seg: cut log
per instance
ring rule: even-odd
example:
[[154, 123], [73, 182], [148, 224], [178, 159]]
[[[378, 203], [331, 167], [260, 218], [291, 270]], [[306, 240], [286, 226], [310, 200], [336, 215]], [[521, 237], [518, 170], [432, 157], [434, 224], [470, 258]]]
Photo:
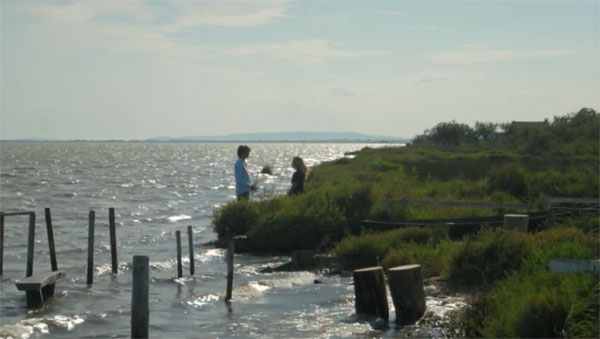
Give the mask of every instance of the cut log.
[[414, 323], [423, 315], [426, 309], [425, 296], [420, 265], [406, 265], [389, 269], [388, 276], [390, 291], [396, 312], [396, 322], [404, 324]]
[[355, 296], [355, 306], [357, 314], [363, 314], [374, 315], [385, 319], [389, 319], [389, 313], [383, 268], [380, 265], [375, 267], [370, 267], [356, 270], [353, 272]]

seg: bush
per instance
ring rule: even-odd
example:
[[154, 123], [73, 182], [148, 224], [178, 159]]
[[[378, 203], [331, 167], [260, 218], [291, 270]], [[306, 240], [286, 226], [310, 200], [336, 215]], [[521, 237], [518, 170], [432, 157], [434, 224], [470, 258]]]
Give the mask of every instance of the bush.
[[503, 278], [512, 271], [518, 270], [521, 266], [522, 260], [528, 252], [528, 235], [515, 231], [505, 231], [501, 229], [486, 229], [481, 231], [474, 237], [467, 240], [457, 251], [450, 264], [449, 271], [450, 278], [456, 281], [471, 284], [490, 284], [499, 279]]
[[294, 198], [282, 197], [278, 207], [274, 212], [270, 213], [265, 212], [258, 221], [248, 232], [248, 237], [257, 247], [265, 250], [288, 251], [308, 249], [322, 249], [342, 239], [346, 232], [347, 219], [337, 207], [322, 198], [315, 197], [316, 194], [305, 194]]
[[515, 197], [524, 197], [528, 193], [527, 186], [526, 173], [524, 169], [515, 165], [510, 165], [498, 169], [492, 170], [488, 179], [488, 192], [503, 191]]
[[418, 263], [425, 267], [434, 266], [436, 270], [442, 271], [444, 265], [432, 265], [436, 260], [445, 254], [443, 249], [448, 246], [439, 244], [445, 242], [447, 229], [443, 228], [427, 228], [410, 227], [401, 229], [374, 234], [365, 234], [358, 236], [351, 236], [344, 239], [337, 245], [334, 254], [344, 268], [353, 269], [383, 264], [387, 267], [402, 265], [412, 260], [419, 260], [420, 262], [412, 261], [411, 264]]
[[257, 204], [241, 200], [243, 201], [232, 201], [217, 209], [213, 213], [213, 230], [217, 233], [219, 238], [223, 238], [227, 237], [227, 229], [229, 228], [232, 236], [246, 234], [251, 227], [258, 221], [260, 213]]
[[447, 269], [449, 261], [453, 256], [453, 253], [456, 247], [455, 243], [448, 241], [441, 241], [437, 243], [429, 242], [428, 244], [422, 245], [411, 243], [404, 244], [387, 252], [381, 263], [386, 269], [402, 265], [419, 264], [422, 268], [431, 269], [437, 274], [443, 274]]
[[530, 275], [514, 275], [498, 284], [483, 300], [481, 327], [475, 331], [479, 337], [538, 337], [542, 338], [561, 337], [582, 337], [587, 338], [598, 337], [599, 322], [598, 317], [599, 308], [598, 279], [592, 275], [570, 274], [559, 274], [540, 269]]

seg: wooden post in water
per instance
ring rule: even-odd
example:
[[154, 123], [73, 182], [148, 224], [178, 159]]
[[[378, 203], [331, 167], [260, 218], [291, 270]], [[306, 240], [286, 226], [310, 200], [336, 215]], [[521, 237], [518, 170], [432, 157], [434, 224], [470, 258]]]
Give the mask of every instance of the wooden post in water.
[[4, 219], [5, 217], [3, 212], [0, 212], [0, 277], [3, 273], [3, 258], [4, 240]]
[[409, 324], [416, 322], [424, 313], [426, 309], [425, 295], [420, 265], [406, 265], [388, 269], [388, 278], [391, 295], [396, 312], [396, 323]]
[[94, 251], [94, 242], [95, 220], [95, 211], [89, 211], [88, 238], [88, 256], [87, 279], [87, 284], [92, 286], [93, 282], [94, 258], [93, 259]]
[[131, 338], [148, 338], [149, 316], [149, 260], [148, 256], [139, 256], [137, 255], [133, 257], [133, 265], [132, 272], [133, 276], [132, 283], [131, 323]]
[[116, 237], [115, 213], [114, 208], [110, 207], [109, 210], [109, 233], [110, 237], [111, 255], [112, 273], [117, 275], [118, 271], [118, 267]]
[[227, 261], [228, 272], [227, 277], [227, 288], [225, 300], [227, 302], [231, 300], [232, 299], [232, 295], [233, 273], [233, 259], [235, 247], [234, 245], [234, 241], [230, 239], [228, 242]]
[[529, 216], [525, 214], [505, 214], [504, 217], [504, 221], [503, 228], [506, 230], [515, 230], [526, 233], [528, 230]]
[[35, 229], [35, 213], [31, 212], [29, 215], [29, 224], [28, 239], [27, 258], [27, 262], [26, 277], [32, 276], [33, 272], [34, 249]]
[[180, 278], [183, 276], [182, 271], [182, 262], [181, 243], [181, 234], [179, 230], [177, 230], [176, 233], [177, 253], [177, 277]]
[[190, 264], [190, 275], [194, 275], [195, 273], [194, 253], [193, 252], [193, 236], [192, 227], [191, 225], [187, 227], [188, 235], [189, 254]]
[[51, 217], [51, 212], [49, 207], [45, 208], [45, 214], [46, 224], [48, 239], [49, 249], [51, 264], [51, 270], [54, 272], [58, 270], [54, 239], [52, 222]]
[[380, 265], [375, 267], [370, 267], [356, 270], [353, 272], [355, 296], [355, 306], [357, 314], [366, 314], [378, 316], [384, 319], [389, 319], [389, 313], [383, 268]]

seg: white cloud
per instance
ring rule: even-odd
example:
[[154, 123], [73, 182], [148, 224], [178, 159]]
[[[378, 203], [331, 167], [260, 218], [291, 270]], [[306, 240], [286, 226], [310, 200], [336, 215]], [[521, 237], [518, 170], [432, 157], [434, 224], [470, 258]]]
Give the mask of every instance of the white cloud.
[[22, 9], [31, 13], [37, 17], [50, 22], [73, 23], [86, 23], [101, 15], [114, 14], [124, 15], [137, 22], [148, 22], [154, 17], [151, 7], [139, 0], [129, 0], [127, 1], [97, 1], [77, 2], [55, 3], [23, 4]]
[[402, 11], [386, 10], [380, 10], [373, 12], [376, 14], [388, 16], [405, 16], [406, 14], [406, 13]]
[[174, 23], [162, 26], [161, 30], [168, 32], [183, 30], [191, 27], [207, 25], [214, 26], [239, 27], [247, 27], [273, 24], [285, 16], [287, 8], [287, 2], [281, 1], [275, 1], [271, 2], [174, 2], [177, 13], [177, 17]]
[[525, 51], [503, 50], [495, 50], [487, 48], [473, 48], [473, 49], [461, 51], [450, 51], [434, 53], [427, 57], [437, 63], [466, 63], [489, 62], [533, 58], [544, 58], [561, 56], [575, 54], [576, 50], [571, 49], [551, 50]]
[[226, 54], [239, 55], [271, 55], [279, 58], [311, 63], [320, 61], [331, 58], [348, 58], [371, 57], [379, 55], [390, 54], [386, 51], [356, 50], [340, 49], [340, 44], [322, 39], [303, 40], [291, 41], [279, 44], [267, 44], [249, 45], [230, 49]]
[[407, 82], [413, 85], [422, 85], [431, 84], [438, 81], [447, 80], [454, 78], [454, 76], [444, 72], [429, 71], [407, 78]]
[[348, 97], [356, 97], [358, 96], [358, 92], [352, 89], [351, 89], [344, 87], [335, 87], [330, 90], [331, 94], [335, 96]]
[[413, 25], [409, 26], [409, 29], [417, 31], [435, 31], [439, 29], [439, 26], [435, 25]]

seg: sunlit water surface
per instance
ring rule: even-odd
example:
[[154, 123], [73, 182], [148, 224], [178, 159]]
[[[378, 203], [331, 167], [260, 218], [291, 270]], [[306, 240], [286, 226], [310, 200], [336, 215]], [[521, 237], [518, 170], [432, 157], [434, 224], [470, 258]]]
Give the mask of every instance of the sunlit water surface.
[[[398, 329], [368, 318], [356, 317], [354, 310], [354, 296], [351, 275], [333, 275], [326, 272], [288, 272], [260, 273], [262, 268], [288, 262], [288, 257], [235, 254], [233, 303], [223, 302], [226, 283], [225, 251], [206, 244], [217, 238], [210, 227], [214, 208], [235, 198], [233, 172], [237, 144], [198, 143], [0, 143], [0, 209], [5, 212], [36, 211], [37, 219], [34, 273], [48, 271], [50, 267], [43, 208], [51, 207], [59, 269], [66, 271], [66, 278], [57, 282], [55, 297], [40, 310], [26, 311], [24, 293], [17, 290], [14, 283], [24, 277], [26, 266], [27, 217], [16, 216], [6, 217], [4, 260], [4, 273], [1, 278], [0, 337], [129, 337], [131, 308], [131, 263], [133, 255], [147, 255], [150, 259], [150, 336], [163, 338], [268, 337], [390, 337], [419, 332], [416, 328]], [[258, 196], [286, 193], [293, 170], [289, 165], [293, 156], [301, 155], [309, 166], [343, 157], [346, 152], [383, 145], [351, 144], [270, 143], [266, 144], [249, 144], [253, 151], [247, 163], [252, 174], [258, 174], [265, 164], [271, 167], [273, 175], [254, 175], [260, 184]], [[88, 214], [91, 209], [96, 213], [94, 260], [94, 285], [86, 286]], [[116, 209], [119, 274], [111, 274], [108, 210], [111, 206]], [[177, 273], [175, 233], [178, 229], [182, 234], [184, 279], [172, 279]], [[190, 277], [187, 238], [187, 225], [193, 225], [195, 276]], [[430, 328], [426, 335], [444, 335]], [[437, 300], [428, 299], [428, 303], [435, 309]]]

